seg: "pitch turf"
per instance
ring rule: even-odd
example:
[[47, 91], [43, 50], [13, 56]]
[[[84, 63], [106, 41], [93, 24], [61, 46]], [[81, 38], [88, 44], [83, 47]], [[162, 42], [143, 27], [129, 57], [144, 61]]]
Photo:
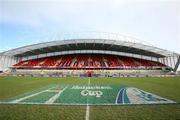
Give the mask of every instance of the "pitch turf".
[[[90, 120], [100, 120], [104, 119], [115, 120], [119, 119], [148, 120], [159, 120], [157, 119], [166, 120], [175, 120], [180, 119], [180, 104], [172, 104], [170, 105], [146, 105], [110, 106], [90, 106], [90, 110], [89, 117]], [[74, 120], [85, 120], [86, 106], [68, 106], [46, 105], [16, 105], [0, 104], [0, 119], [10, 119], [14, 120], [15, 119], [19, 120], [24, 119], [41, 119], [39, 120], [49, 119]], [[118, 85], [118, 86], [122, 85], [134, 87], [150, 92], [155, 94], [169, 99], [179, 103], [180, 101], [180, 80], [179, 76], [174, 78], [92, 78], [91, 85]], [[87, 85], [89, 79], [85, 78], [45, 78], [39, 77], [35, 78], [29, 77], [14, 77], [8, 76], [10, 77], [0, 77], [0, 101], [2, 101], [26, 93], [30, 92], [37, 89], [56, 84], [62, 85], [66, 84], [67, 85]], [[42, 94], [44, 98], [53, 96], [54, 94], [53, 92], [50, 94]], [[38, 98], [34, 98], [33, 100], [38, 101]]]

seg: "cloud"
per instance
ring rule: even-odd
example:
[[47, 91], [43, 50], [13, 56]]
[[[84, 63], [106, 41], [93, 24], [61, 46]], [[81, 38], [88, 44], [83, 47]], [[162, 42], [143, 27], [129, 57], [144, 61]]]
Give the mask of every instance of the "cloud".
[[[100, 15], [99, 11], [100, 13], [101, 11], [103, 15], [103, 11], [109, 10], [109, 11], [118, 9], [123, 6], [125, 6], [124, 7], [130, 3], [135, 3], [130, 0], [81, 0], [37, 0], [39, 1], [33, 0], [1, 0], [0, 2], [1, 6], [0, 10], [1, 14], [1, 17], [0, 22], [6, 22], [22, 24], [35, 27], [43, 25], [43, 20], [46, 19], [50, 21], [50, 22], [61, 23], [67, 23], [68, 21], [73, 19], [78, 20], [86, 19], [87, 22], [89, 20], [88, 15], [92, 16], [92, 14], [96, 14], [96, 13]], [[87, 19], [85, 18], [83, 17], [87, 17]]]
[[[21, 31], [27, 33], [21, 36], [27, 39], [31, 36], [39, 36], [36, 38], [40, 38], [39, 35], [50, 36], [57, 33], [77, 32], [86, 31], [100, 31], [123, 33], [131, 35], [141, 39], [145, 39], [162, 46], [168, 47], [170, 45], [165, 45], [161, 39], [171, 42], [172, 41], [167, 39], [171, 38], [176, 42], [178, 41], [177, 37], [179, 32], [177, 29], [177, 25], [176, 20], [179, 12], [176, 12], [175, 7], [179, 8], [177, 6], [178, 0], [0, 0], [0, 24], [8, 24], [27, 27], [32, 29], [32, 31]], [[171, 19], [168, 18], [170, 15]]]

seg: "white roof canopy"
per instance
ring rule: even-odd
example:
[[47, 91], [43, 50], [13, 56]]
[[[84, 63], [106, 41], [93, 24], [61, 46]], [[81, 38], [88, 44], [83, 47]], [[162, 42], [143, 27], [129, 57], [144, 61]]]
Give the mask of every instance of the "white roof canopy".
[[69, 39], [67, 40], [61, 40], [46, 42], [30, 45], [14, 49], [10, 50], [0, 53], [1, 54], [9, 56], [24, 57], [41, 54], [55, 52], [59, 52], [73, 50], [100, 50], [107, 51], [124, 52], [137, 54], [142, 55], [155, 57], [160, 58], [170, 56], [174, 56], [179, 55], [179, 54], [163, 49], [151, 45], [141, 44], [143, 43], [125, 41], [108, 39]]

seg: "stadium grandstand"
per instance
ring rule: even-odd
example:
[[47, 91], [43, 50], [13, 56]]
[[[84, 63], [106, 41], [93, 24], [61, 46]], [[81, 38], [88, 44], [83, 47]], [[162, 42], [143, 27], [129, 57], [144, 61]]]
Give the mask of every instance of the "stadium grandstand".
[[118, 37], [84, 37], [65, 39], [39, 43], [26, 46], [10, 50], [0, 53], [0, 58], [1, 62], [0, 67], [3, 71], [9, 71], [11, 74], [19, 76], [56, 76], [60, 77], [67, 76], [87, 76], [88, 71], [91, 71], [93, 76], [127, 77], [128, 76], [155, 76], [164, 75], [170, 72], [176, 72], [178, 68], [180, 61], [180, 55], [177, 53], [168, 50], [162, 49], [138, 40], [135, 38], [123, 35], [118, 35]]

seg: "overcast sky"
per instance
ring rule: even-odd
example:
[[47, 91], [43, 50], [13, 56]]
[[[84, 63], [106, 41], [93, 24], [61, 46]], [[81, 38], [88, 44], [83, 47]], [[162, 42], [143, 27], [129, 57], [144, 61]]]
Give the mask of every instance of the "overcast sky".
[[180, 53], [180, 4], [179, 0], [0, 0], [0, 51], [9, 50], [7, 49], [16, 48], [22, 46], [39, 42], [51, 40], [55, 34], [62, 35], [60, 34], [89, 31], [105, 32], [123, 34], [129, 35], [137, 38], [152, 44], [158, 47], [163, 48]]

